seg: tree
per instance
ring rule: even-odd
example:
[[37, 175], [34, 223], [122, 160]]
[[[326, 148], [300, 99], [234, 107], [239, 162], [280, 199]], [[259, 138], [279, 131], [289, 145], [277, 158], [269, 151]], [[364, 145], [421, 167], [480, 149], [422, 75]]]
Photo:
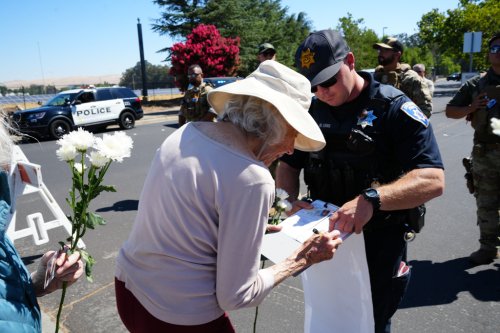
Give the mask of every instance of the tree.
[[197, 25], [201, 23], [200, 19], [204, 7], [209, 0], [194, 0], [190, 1], [182, 0], [153, 0], [154, 3], [161, 7], [166, 7], [165, 11], [161, 13], [161, 17], [155, 21], [156, 23], [152, 25], [154, 31], [156, 31], [163, 35], [167, 34], [173, 37], [186, 37]]
[[484, 53], [487, 49], [487, 44], [489, 37], [498, 30], [498, 17], [500, 17], [500, 2], [497, 0], [460, 0], [459, 8], [453, 10], [449, 10], [445, 13], [440, 13], [436, 8], [423, 15], [421, 20], [417, 24], [420, 30], [419, 35], [422, 42], [429, 45], [438, 66], [444, 67], [444, 74], [448, 74], [454, 66], [453, 64], [460, 64], [462, 70], [468, 71], [470, 54], [463, 54], [463, 37], [465, 32], [481, 31], [483, 33], [482, 48], [483, 52], [473, 54], [473, 63], [476, 70], [485, 69], [489, 67]]
[[[147, 88], [169, 88], [174, 86], [174, 78], [169, 75], [170, 68], [165, 65], [153, 65], [147, 61], [145, 63], [147, 82]], [[137, 61], [137, 64], [133, 67], [128, 69], [123, 73], [119, 83], [119, 85], [129, 87], [133, 89], [142, 89], [142, 78], [141, 63]]]
[[378, 65], [377, 58], [377, 51], [373, 48], [373, 44], [377, 42], [378, 38], [375, 32], [370, 29], [359, 27], [364, 23], [364, 19], [354, 19], [351, 13], [347, 13], [347, 17], [341, 17], [336, 29], [342, 32], [347, 43], [355, 56], [357, 69], [367, 69], [376, 67]]
[[[307, 36], [311, 29], [311, 24], [304, 13], [293, 15], [287, 15], [288, 7], [282, 7], [279, 0], [217, 0], [195, 1], [161, 0], [154, 0], [154, 2], [165, 9], [161, 16], [153, 25], [153, 29], [161, 34], [167, 34], [173, 37], [185, 37], [199, 24], [215, 25], [223, 37], [240, 38], [240, 65], [237, 71], [238, 75], [245, 76], [252, 72], [258, 65], [256, 57], [258, 45], [265, 42], [273, 43], [277, 51], [278, 61], [293, 68], [295, 52], [298, 46]], [[168, 53], [166, 60], [171, 60], [171, 48], [167, 47], [159, 51], [164, 51]]]
[[173, 45], [171, 49], [172, 54], [171, 59], [172, 67], [169, 74], [176, 77], [176, 85], [182, 89], [186, 89], [188, 84], [187, 73], [188, 67], [193, 64], [198, 64], [202, 69], [205, 76], [231, 76], [235, 74], [239, 61], [239, 38], [223, 38], [215, 26], [200, 24], [188, 35], [185, 43], [180, 42]]

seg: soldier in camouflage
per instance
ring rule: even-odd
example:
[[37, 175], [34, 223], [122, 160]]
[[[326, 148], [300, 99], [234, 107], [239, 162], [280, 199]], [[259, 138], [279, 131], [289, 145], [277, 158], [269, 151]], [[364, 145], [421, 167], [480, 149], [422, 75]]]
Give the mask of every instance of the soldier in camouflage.
[[488, 57], [491, 67], [485, 74], [477, 75], [466, 82], [447, 105], [446, 112], [447, 117], [457, 119], [465, 117], [470, 120], [474, 130], [472, 157], [472, 169], [477, 209], [477, 222], [480, 232], [480, 249], [472, 253], [469, 258], [472, 263], [477, 265], [490, 263], [499, 256], [497, 248], [500, 244], [500, 219], [499, 215], [500, 209], [500, 136], [493, 135], [490, 123], [491, 118], [500, 118], [500, 31], [489, 40], [489, 50]]
[[413, 70], [409, 64], [399, 62], [403, 52], [403, 44], [393, 37], [388, 37], [381, 43], [373, 44], [373, 48], [377, 49], [379, 54], [378, 57], [379, 66], [375, 68], [374, 79], [384, 84], [389, 84], [404, 92], [420, 109], [429, 119], [432, 111], [432, 97], [426, 82]]
[[216, 114], [212, 109], [208, 103], [207, 98], [207, 94], [213, 88], [208, 84], [203, 81], [203, 72], [200, 66], [196, 64], [189, 66], [188, 71], [189, 85], [181, 102], [180, 111], [178, 117], [178, 121], [179, 127], [190, 121], [214, 121]]

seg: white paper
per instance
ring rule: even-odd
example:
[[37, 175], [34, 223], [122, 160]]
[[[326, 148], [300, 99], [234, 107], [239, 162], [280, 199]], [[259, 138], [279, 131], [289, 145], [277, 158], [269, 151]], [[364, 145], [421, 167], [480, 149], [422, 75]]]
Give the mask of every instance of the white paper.
[[[265, 234], [262, 247], [262, 255], [275, 263], [279, 263], [285, 259], [313, 234], [313, 229], [320, 231], [328, 231], [329, 227], [329, 217], [339, 208], [335, 205], [318, 200], [312, 202], [313, 209], [303, 209], [286, 219], [280, 224], [283, 228], [281, 232]], [[344, 241], [350, 234], [342, 232], [340, 236]]]
[[347, 333], [374, 333], [373, 309], [372, 304], [370, 284], [364, 244], [364, 238], [362, 234], [352, 234], [336, 251], [333, 259], [312, 266], [302, 274], [302, 281], [304, 293], [305, 309], [304, 333], [338, 332]]
[[[336, 252], [333, 259], [312, 266], [302, 273], [305, 307], [305, 314], [304, 333], [311, 333], [338, 332], [345, 333], [372, 333], [374, 329], [374, 323], [368, 267], [366, 261], [364, 238], [362, 234], [350, 236], [350, 233], [341, 233], [343, 243]], [[285, 259], [313, 234], [314, 227], [319, 231], [328, 231], [329, 225], [329, 216], [339, 207], [320, 201], [314, 201], [312, 210], [301, 210], [282, 222], [283, 228], [281, 232], [265, 234], [261, 254], [277, 264]]]

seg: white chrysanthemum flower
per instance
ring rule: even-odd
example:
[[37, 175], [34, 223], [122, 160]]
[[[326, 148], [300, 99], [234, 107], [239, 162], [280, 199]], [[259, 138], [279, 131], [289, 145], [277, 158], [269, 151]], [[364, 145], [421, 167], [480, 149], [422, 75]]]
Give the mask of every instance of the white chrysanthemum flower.
[[132, 146], [133, 148], [133, 140], [127, 135], [123, 132], [116, 132], [112, 135], [104, 134], [102, 139], [100, 138], [96, 138], [95, 147], [102, 155], [114, 161], [122, 162], [124, 157], [130, 157]]
[[73, 131], [63, 136], [62, 140], [70, 143], [74, 145], [77, 151], [84, 152], [88, 149], [94, 145], [95, 139], [93, 134], [79, 127], [77, 131]]
[[494, 134], [500, 136], [500, 119], [495, 118], [491, 118], [491, 126]]
[[289, 196], [289, 194], [284, 190], [280, 188], [277, 188], [276, 191], [276, 195], [280, 200], [284, 200], [288, 198]]
[[108, 163], [110, 159], [99, 152], [97, 151], [92, 151], [89, 156], [89, 160], [91, 164], [92, 165], [97, 168], [101, 168], [102, 167]]
[[58, 142], [61, 146], [56, 152], [57, 155], [60, 160], [68, 162], [69, 161], [74, 160], [77, 155], [77, 151], [76, 149], [71, 143], [67, 142], [59, 142], [60, 140]]
[[280, 200], [277, 205], [280, 210], [283, 211], [290, 211], [292, 208], [292, 204], [287, 200]]
[[82, 163], [74, 163], [74, 168], [78, 173], [82, 174], [82, 169], [83, 167], [83, 171], [87, 169], [87, 167], [86, 166], [81, 164]]

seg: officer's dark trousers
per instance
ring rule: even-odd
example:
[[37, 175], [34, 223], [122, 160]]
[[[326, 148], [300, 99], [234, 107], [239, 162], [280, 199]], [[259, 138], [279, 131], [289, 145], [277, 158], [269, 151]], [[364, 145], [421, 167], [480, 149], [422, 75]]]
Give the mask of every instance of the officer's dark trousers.
[[374, 314], [375, 326], [375, 333], [390, 333], [391, 318], [396, 311], [402, 299], [407, 287], [410, 277], [409, 273], [397, 278], [397, 274], [401, 261], [406, 262], [406, 251], [407, 247], [404, 238], [405, 231], [403, 226], [397, 225], [393, 225], [390, 227], [373, 229], [364, 232], [367, 261], [369, 270]]

